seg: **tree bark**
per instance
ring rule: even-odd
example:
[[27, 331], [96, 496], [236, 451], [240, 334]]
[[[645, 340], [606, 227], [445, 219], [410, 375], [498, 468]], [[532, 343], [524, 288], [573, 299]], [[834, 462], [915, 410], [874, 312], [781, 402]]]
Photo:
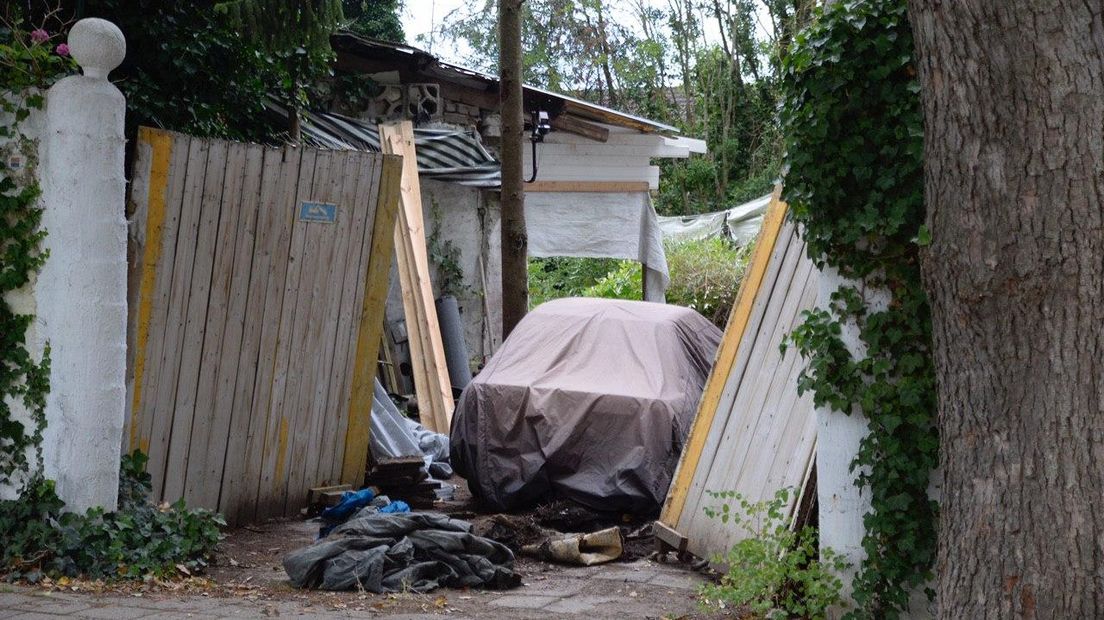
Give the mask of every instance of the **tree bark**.
[[528, 304], [527, 279], [527, 238], [524, 211], [523, 168], [523, 136], [524, 132], [522, 76], [521, 26], [522, 0], [499, 0], [500, 70], [500, 94], [502, 124], [501, 171], [501, 245], [503, 312], [503, 339], [507, 336], [526, 313]]
[[937, 574], [941, 618], [1104, 618], [1104, 27], [1101, 3], [1066, 0], [908, 0], [914, 30], [925, 123], [925, 196], [932, 241], [922, 260], [932, 307], [944, 479]]

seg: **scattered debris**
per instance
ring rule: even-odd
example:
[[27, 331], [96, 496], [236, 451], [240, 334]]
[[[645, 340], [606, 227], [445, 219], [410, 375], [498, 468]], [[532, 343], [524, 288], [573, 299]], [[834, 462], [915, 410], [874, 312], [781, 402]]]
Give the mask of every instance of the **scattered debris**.
[[365, 483], [370, 486], [378, 488], [380, 493], [400, 498], [414, 508], [432, 509], [437, 497], [437, 491], [441, 486], [441, 482], [431, 479], [425, 469], [423, 456], [411, 456], [407, 457], [389, 458], [380, 459], [367, 475]]
[[623, 541], [620, 529], [613, 527], [587, 534], [565, 534], [549, 538], [539, 543], [524, 546], [521, 552], [551, 561], [588, 566], [606, 563], [620, 558], [623, 552]]

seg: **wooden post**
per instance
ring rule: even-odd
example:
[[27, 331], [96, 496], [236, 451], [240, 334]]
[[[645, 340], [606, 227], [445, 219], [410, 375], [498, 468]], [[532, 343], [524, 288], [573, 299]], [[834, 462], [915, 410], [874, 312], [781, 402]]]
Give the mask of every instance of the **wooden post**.
[[523, 107], [521, 35], [521, 16], [522, 0], [499, 0], [500, 67], [500, 97], [502, 124], [501, 171], [501, 246], [503, 313], [503, 338], [507, 337], [526, 312], [528, 303], [527, 286], [527, 238], [524, 214], [523, 167], [523, 136], [524, 130]]

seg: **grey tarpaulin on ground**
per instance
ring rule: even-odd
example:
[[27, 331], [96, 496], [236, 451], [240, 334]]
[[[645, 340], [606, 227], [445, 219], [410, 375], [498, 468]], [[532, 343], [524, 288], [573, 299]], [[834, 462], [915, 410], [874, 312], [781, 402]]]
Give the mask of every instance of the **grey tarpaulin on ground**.
[[718, 328], [695, 311], [678, 306], [619, 300], [569, 298], [547, 302], [528, 314], [462, 395], [455, 411], [451, 435], [453, 468], [469, 482], [469, 488], [495, 510], [520, 509], [553, 497], [571, 499], [595, 510], [649, 514], [662, 506], [722, 334]]
[[658, 225], [665, 241], [685, 241], [719, 237], [725, 234], [727, 227], [727, 237], [737, 245], [742, 246], [754, 240], [762, 224], [762, 219], [771, 198], [769, 194], [724, 211], [688, 216], [658, 216]]
[[350, 520], [334, 529], [326, 539], [288, 554], [283, 561], [285, 570], [295, 587], [329, 590], [363, 589], [373, 593], [406, 591], [425, 592], [441, 587], [479, 587], [505, 589], [519, 586], [521, 577], [513, 570], [514, 554], [502, 544], [470, 533], [471, 524], [436, 513], [375, 514]]

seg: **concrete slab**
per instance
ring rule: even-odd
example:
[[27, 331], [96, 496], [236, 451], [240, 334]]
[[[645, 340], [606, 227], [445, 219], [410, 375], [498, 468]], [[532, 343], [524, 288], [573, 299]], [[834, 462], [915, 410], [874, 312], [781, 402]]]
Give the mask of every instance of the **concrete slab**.
[[559, 600], [559, 598], [554, 596], [545, 596], [521, 594], [512, 594], [490, 601], [489, 605], [497, 607], [502, 607], [522, 609], [539, 609]]

